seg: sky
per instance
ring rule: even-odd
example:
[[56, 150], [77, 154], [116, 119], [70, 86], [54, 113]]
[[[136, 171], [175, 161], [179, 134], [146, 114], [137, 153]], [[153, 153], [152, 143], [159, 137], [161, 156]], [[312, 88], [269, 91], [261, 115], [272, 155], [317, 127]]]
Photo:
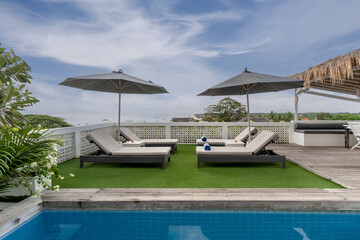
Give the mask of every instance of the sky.
[[[208, 105], [217, 103], [222, 97], [200, 97], [196, 95], [213, 86], [242, 72], [246, 66], [251, 71], [281, 76], [288, 76], [302, 71], [338, 55], [342, 55], [360, 47], [360, 1], [356, 0], [278, 0], [136, 0], [0, 0], [0, 43], [7, 49], [12, 49], [32, 67], [32, 82], [28, 87], [41, 102], [27, 109], [25, 113], [44, 114], [61, 117], [73, 124], [91, 124], [117, 120], [117, 94], [81, 90], [57, 85], [68, 77], [104, 73], [120, 69], [129, 74], [165, 87], [170, 94], [144, 95], [122, 95], [121, 121], [169, 121], [171, 117], [189, 117], [196, 113], [202, 113]], [[294, 110], [294, 90], [275, 93], [255, 94], [250, 96], [250, 112], [285, 112]], [[360, 112], [360, 104], [304, 94], [299, 97], [299, 112]], [[246, 105], [245, 96], [232, 97]]]

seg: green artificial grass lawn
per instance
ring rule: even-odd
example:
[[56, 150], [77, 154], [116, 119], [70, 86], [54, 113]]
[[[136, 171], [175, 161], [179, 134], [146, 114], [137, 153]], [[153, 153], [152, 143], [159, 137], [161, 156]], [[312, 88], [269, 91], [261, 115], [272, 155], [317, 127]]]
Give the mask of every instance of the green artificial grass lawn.
[[[325, 179], [302, 168], [288, 161], [286, 169], [281, 168], [281, 163], [254, 163], [250, 164], [236, 163], [201, 163], [201, 169], [197, 168], [195, 145], [179, 145], [176, 153], [171, 155], [171, 162], [167, 162], [166, 169], [162, 169], [160, 164], [136, 164], [88, 163], [84, 163], [84, 168], [80, 169], [79, 164], [79, 159], [75, 159], [59, 164], [60, 174], [66, 178], [63, 180], [53, 180], [53, 185], [60, 185], [61, 188], [342, 188], [341, 186], [329, 180]], [[76, 175], [74, 177], [69, 177], [70, 172]]]

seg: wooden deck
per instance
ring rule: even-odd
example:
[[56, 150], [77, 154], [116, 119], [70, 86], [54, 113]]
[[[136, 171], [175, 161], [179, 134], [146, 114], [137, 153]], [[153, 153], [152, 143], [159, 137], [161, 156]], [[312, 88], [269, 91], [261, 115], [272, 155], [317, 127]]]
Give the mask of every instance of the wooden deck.
[[360, 189], [360, 149], [351, 150], [339, 147], [306, 147], [293, 144], [274, 144], [268, 147], [281, 155], [285, 155], [287, 159], [297, 164], [322, 176], [340, 184], [349, 189]]

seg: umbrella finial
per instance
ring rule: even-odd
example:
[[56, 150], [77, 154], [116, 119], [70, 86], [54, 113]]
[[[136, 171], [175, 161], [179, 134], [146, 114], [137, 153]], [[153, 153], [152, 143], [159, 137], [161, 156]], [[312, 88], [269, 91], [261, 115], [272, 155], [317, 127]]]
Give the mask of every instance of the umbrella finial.
[[250, 70], [249, 72], [246, 66], [245, 69], [243, 72], [250, 73]]
[[124, 72], [120, 69], [117, 71], [113, 71], [113, 73], [122, 73]]

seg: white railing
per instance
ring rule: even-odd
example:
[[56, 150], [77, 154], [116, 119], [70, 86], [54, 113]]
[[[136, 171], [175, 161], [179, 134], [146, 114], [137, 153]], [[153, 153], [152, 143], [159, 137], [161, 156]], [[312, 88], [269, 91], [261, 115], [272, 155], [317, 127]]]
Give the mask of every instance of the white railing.
[[[174, 123], [122, 123], [121, 126], [128, 128], [141, 138], [146, 139], [158, 139], [173, 138], [178, 139], [180, 144], [195, 144], [196, 140], [202, 136], [206, 136], [207, 138], [230, 139], [238, 135], [241, 131], [247, 127], [247, 123], [227, 123], [204, 123], [200, 122], [190, 123]], [[59, 162], [63, 162], [81, 155], [96, 151], [97, 147], [93, 144], [90, 144], [85, 137], [89, 132], [105, 131], [114, 137], [116, 132], [116, 123], [107, 123], [105, 124], [101, 124], [78, 127], [72, 127], [55, 129], [51, 129], [51, 137], [55, 137], [63, 142], [63, 146], [59, 146], [59, 150], [61, 155], [58, 159]], [[266, 123], [252, 123], [252, 126], [257, 127], [260, 131], [265, 130], [269, 130], [279, 134], [279, 138], [276, 143], [290, 143], [293, 130], [292, 123]]]

